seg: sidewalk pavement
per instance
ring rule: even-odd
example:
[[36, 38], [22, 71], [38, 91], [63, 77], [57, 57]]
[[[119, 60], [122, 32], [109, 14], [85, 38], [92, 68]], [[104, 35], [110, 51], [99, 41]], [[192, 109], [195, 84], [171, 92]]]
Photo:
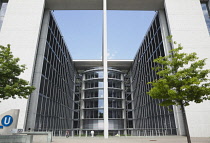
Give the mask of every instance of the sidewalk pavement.
[[[187, 141], [186, 137], [180, 136], [170, 136], [152, 137], [144, 137], [132, 136], [126, 137], [122, 136], [120, 137], [110, 137], [107, 139], [102, 138], [104, 137], [71, 137], [67, 138], [63, 137], [53, 137], [53, 143], [187, 143]], [[198, 138], [191, 137], [192, 143], [210, 143], [210, 138]]]

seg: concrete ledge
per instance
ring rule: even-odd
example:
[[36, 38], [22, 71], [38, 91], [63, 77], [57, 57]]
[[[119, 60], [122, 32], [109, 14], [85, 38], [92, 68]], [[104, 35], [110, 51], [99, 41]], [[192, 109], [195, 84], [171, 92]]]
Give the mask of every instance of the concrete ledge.
[[52, 132], [24, 132], [22, 133], [17, 133], [20, 134], [33, 135], [47, 135], [47, 141], [48, 143], [52, 142]]
[[33, 135], [0, 135], [0, 143], [12, 143], [16, 142], [21, 143], [32, 143], [33, 139]]

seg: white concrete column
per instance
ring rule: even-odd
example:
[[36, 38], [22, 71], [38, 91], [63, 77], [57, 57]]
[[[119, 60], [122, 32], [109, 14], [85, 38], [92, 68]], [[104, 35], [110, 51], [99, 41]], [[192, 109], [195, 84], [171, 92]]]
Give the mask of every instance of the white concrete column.
[[[177, 42], [177, 43], [181, 43], [184, 48], [182, 52], [189, 53], [196, 52], [200, 58], [200, 59], [207, 58], [205, 68], [210, 69], [209, 48], [210, 50], [210, 38], [209, 34], [203, 14], [201, 7], [200, 0], [165, 0], [165, 8], [167, 20], [168, 25], [170, 34], [173, 36], [173, 40]], [[190, 133], [192, 137], [210, 137], [209, 131], [210, 127], [210, 101], [206, 101], [200, 104], [190, 103], [190, 106], [186, 107], [186, 115]]]
[[121, 81], [122, 79], [121, 86], [122, 91], [121, 95], [122, 93], [121, 97], [123, 100], [122, 101], [122, 105], [123, 111], [121, 112], [123, 112], [124, 126], [124, 135], [127, 135], [126, 128], [127, 128], [126, 121], [127, 117], [126, 119], [126, 105], [125, 101], [126, 103], [125, 90], [125, 84], [124, 75], [122, 72], [121, 77]]
[[81, 89], [82, 87], [81, 92], [80, 107], [80, 130], [84, 129], [83, 128], [84, 113], [84, 101], [85, 95], [84, 94], [85, 84], [84, 79], [85, 81], [85, 74], [83, 74], [82, 77], [82, 85]]
[[74, 130], [72, 130], [72, 134], [71, 134], [73, 138], [74, 136]]
[[109, 127], [108, 120], [108, 74], [107, 53], [107, 0], [103, 0], [103, 62], [104, 78], [104, 138], [108, 138], [108, 128]]
[[171, 46], [167, 38], [167, 36], [168, 36], [170, 35], [168, 30], [167, 19], [166, 21], [165, 11], [163, 10], [159, 10], [159, 18], [162, 37], [163, 41], [164, 51], [166, 56], [169, 55], [169, 51], [171, 50]]

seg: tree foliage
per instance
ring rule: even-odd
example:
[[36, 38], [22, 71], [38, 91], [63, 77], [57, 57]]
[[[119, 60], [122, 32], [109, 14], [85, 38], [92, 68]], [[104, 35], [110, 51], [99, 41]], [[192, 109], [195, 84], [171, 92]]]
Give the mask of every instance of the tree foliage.
[[[210, 83], [208, 77], [209, 72], [210, 74], [210, 69], [203, 69], [206, 59], [199, 60], [199, 59], [196, 53], [192, 53], [188, 54], [179, 52], [184, 48], [178, 43], [178, 47], [170, 51], [169, 56], [159, 57], [153, 61], [159, 65], [152, 69], [155, 70], [160, 77], [160, 78], [148, 83], [152, 85], [151, 89], [148, 93], [152, 98], [161, 99], [165, 99], [160, 105], [166, 106], [173, 105], [181, 105], [188, 106], [191, 102], [200, 103], [204, 100], [209, 99], [208, 95], [210, 95]], [[177, 46], [176, 42], [173, 43]]]
[[19, 78], [19, 75], [24, 72], [25, 68], [26, 69], [25, 65], [20, 65], [18, 64], [19, 60], [19, 58], [14, 58], [10, 49], [10, 45], [9, 45], [6, 47], [0, 45], [0, 99], [6, 100], [5, 99], [11, 98], [15, 99], [16, 97], [23, 98], [27, 98], [32, 92], [35, 88], [34, 87], [29, 85], [29, 84], [26, 80]]

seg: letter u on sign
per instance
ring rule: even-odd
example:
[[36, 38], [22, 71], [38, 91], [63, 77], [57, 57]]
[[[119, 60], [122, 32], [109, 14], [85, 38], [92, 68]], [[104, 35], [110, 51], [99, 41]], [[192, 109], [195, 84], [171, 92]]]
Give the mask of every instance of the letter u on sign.
[[3, 117], [1, 121], [2, 125], [6, 127], [11, 125], [13, 121], [13, 120], [12, 116], [8, 115], [7, 115]]

